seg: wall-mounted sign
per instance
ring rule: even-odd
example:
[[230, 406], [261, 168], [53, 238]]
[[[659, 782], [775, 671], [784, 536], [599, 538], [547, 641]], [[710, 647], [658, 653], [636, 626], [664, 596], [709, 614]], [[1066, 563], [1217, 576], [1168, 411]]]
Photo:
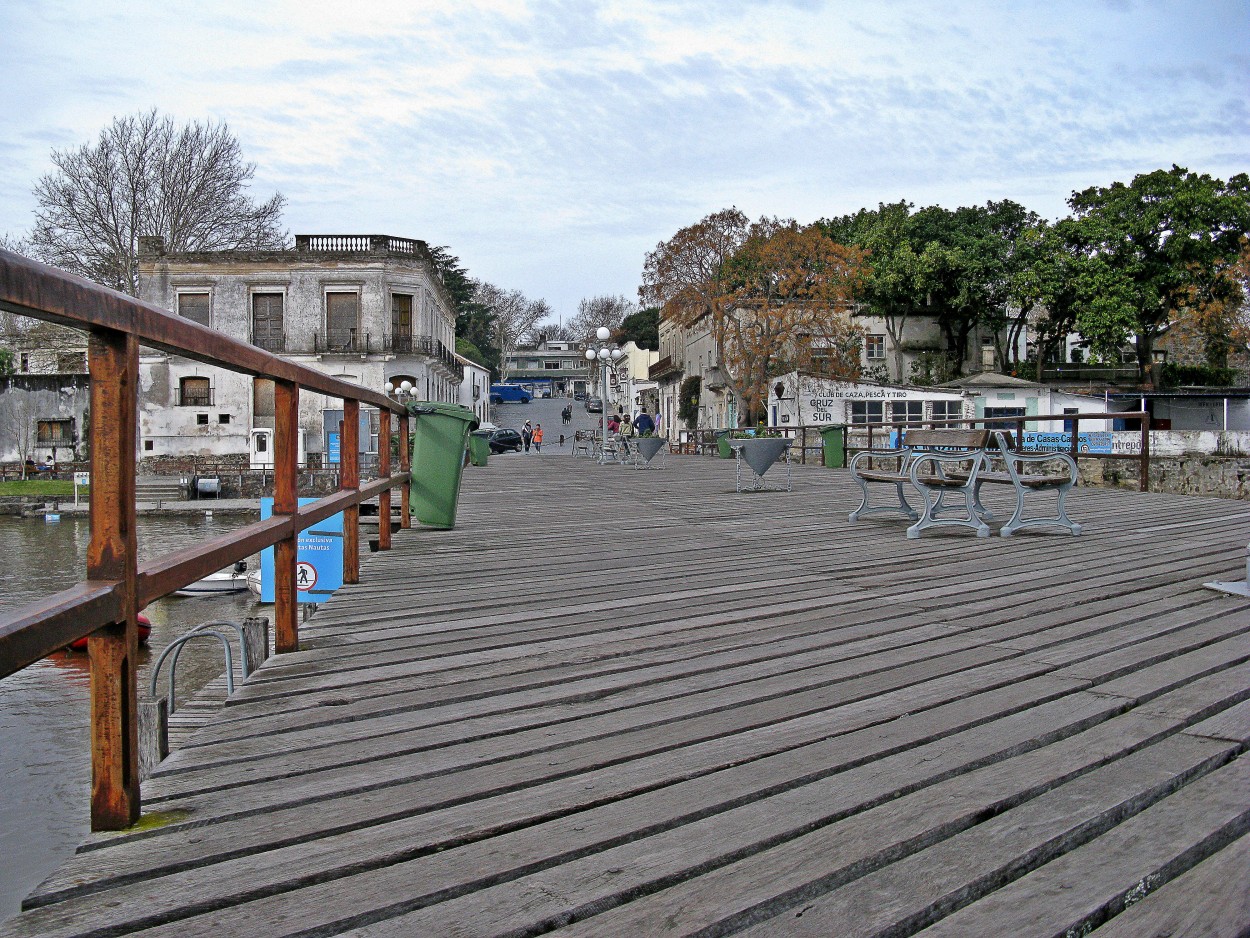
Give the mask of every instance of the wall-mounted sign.
[[[343, 582], [343, 514], [339, 513], [300, 533], [297, 537], [296, 574], [297, 601], [303, 603], [317, 603], [326, 601]], [[264, 548], [261, 557], [261, 601], [273, 603], [275, 598], [275, 570], [274, 547]], [[261, 498], [261, 520], [272, 517], [273, 498]], [[317, 500], [309, 498], [300, 498], [298, 504], [303, 505]]]
[[[1026, 450], [1049, 451], [1070, 451], [1072, 442], [1071, 432], [1025, 431], [1022, 436], [1022, 448]], [[1079, 432], [1077, 443], [1078, 452], [1094, 454], [1111, 454], [1113, 450], [1113, 434], [1108, 431]]]

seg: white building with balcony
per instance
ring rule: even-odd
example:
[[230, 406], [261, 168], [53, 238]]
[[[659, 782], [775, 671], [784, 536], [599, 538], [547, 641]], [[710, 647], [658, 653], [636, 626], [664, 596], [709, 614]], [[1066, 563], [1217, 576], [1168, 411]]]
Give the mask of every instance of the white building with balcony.
[[[167, 253], [162, 238], [140, 239], [140, 298], [237, 339], [326, 373], [380, 391], [388, 382], [397, 388], [407, 381], [414, 399], [457, 403], [466, 365], [455, 353], [454, 312], [424, 241], [377, 235], [297, 235], [293, 250]], [[272, 429], [274, 420], [273, 382], [213, 368], [153, 349], [143, 349], [141, 361], [140, 457], [148, 459], [189, 457], [246, 463], [258, 430]], [[306, 392], [300, 395], [300, 420], [311, 464], [326, 462], [341, 415], [341, 402]], [[362, 449], [377, 452], [377, 413], [362, 416]]]

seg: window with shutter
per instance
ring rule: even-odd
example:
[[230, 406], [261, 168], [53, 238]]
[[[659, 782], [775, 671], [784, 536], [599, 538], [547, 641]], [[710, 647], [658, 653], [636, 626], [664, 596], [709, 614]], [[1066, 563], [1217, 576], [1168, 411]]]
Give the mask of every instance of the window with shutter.
[[350, 351], [355, 348], [358, 328], [359, 298], [357, 293], [330, 292], [326, 294], [326, 310], [327, 344], [329, 349]]
[[284, 298], [282, 293], [257, 293], [252, 295], [252, 343], [258, 347], [270, 351], [279, 352], [285, 350], [284, 335]]
[[209, 377], [185, 377], [180, 380], [179, 406], [206, 407], [212, 405], [212, 393]]
[[206, 293], [179, 293], [178, 298], [178, 311], [180, 315], [206, 327], [210, 325], [210, 295]]
[[399, 294], [392, 294], [392, 318], [391, 329], [392, 349], [397, 352], [412, 352], [413, 322], [412, 318], [413, 304], [413, 295]]

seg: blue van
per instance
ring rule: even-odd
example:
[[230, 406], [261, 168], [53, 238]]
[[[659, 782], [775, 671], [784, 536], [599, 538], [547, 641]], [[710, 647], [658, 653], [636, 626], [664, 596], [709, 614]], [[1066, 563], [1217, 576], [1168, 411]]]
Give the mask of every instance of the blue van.
[[490, 400], [492, 404], [498, 404], [506, 402], [529, 403], [532, 399], [531, 393], [519, 385], [505, 384], [493, 384], [490, 391]]

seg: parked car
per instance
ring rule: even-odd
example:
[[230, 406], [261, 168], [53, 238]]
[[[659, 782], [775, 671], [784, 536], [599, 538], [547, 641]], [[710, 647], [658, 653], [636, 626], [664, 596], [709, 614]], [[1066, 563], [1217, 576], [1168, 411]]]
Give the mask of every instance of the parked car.
[[587, 413], [603, 413], [603, 403], [601, 399], [596, 397], [587, 397], [585, 400], [585, 409]]
[[490, 391], [490, 400], [492, 404], [500, 404], [506, 402], [513, 402], [527, 404], [532, 400], [532, 394], [524, 388], [517, 385], [507, 384], [493, 384]]
[[489, 434], [488, 445], [492, 454], [499, 454], [510, 450], [518, 452], [522, 449], [522, 438], [518, 431], [508, 428], [496, 428]]
[[573, 396], [575, 400], [582, 401], [587, 397], [583, 391], [576, 391]]

